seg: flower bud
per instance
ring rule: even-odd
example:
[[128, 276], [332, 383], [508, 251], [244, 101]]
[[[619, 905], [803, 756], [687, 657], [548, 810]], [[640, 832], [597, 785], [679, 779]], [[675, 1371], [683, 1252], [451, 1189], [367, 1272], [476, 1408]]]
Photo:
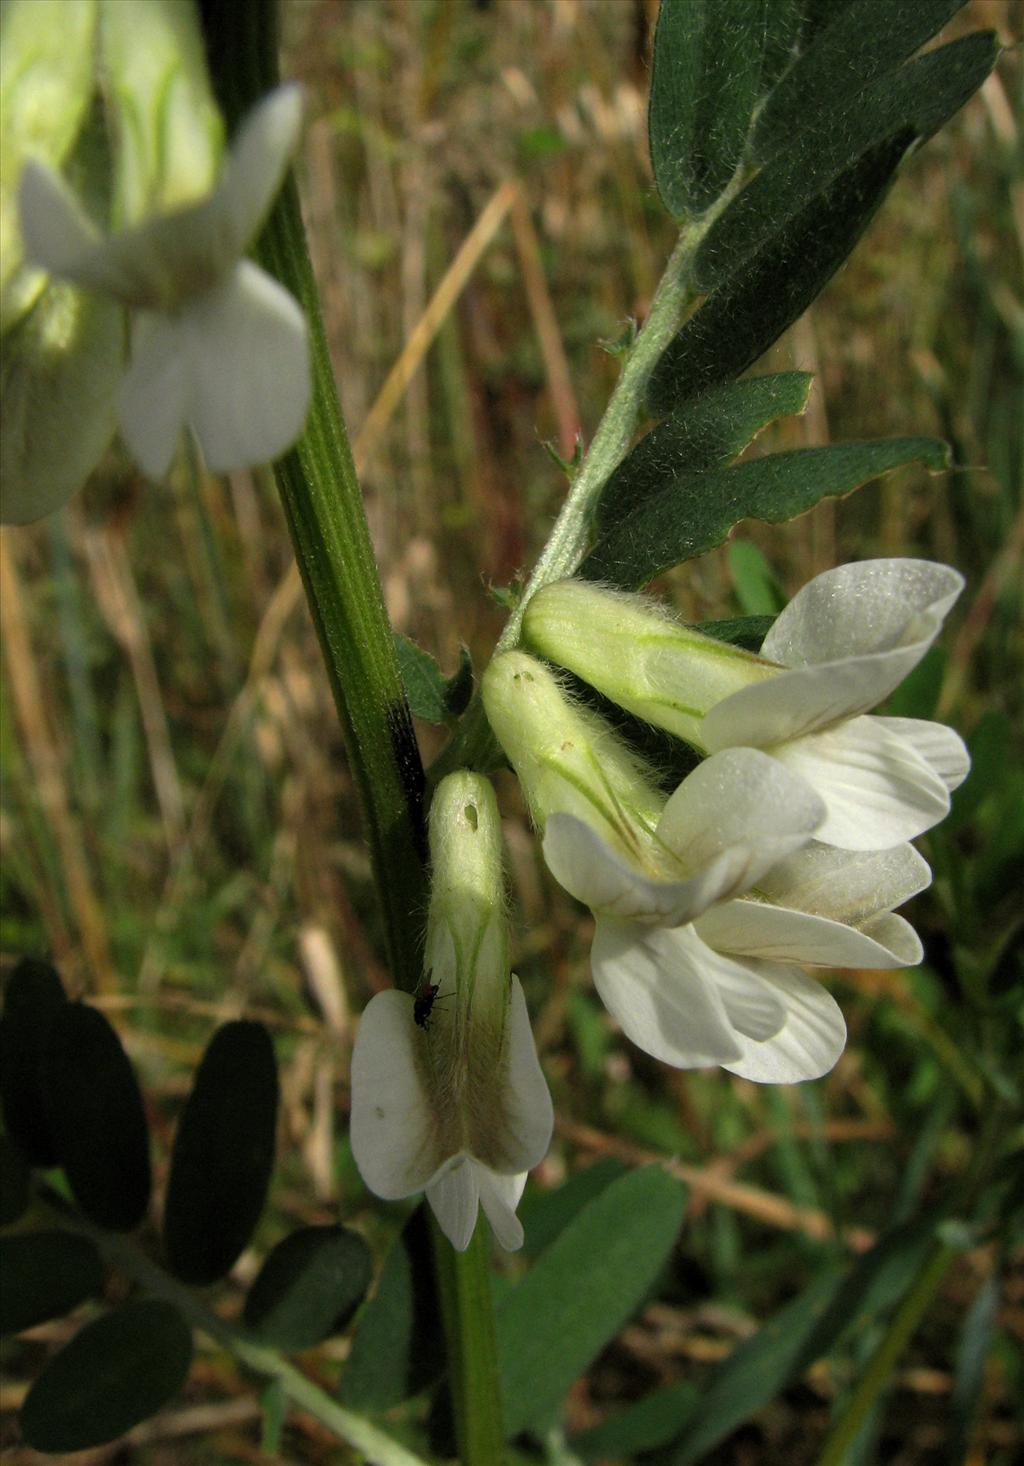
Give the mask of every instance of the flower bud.
[[597, 714], [571, 700], [555, 676], [545, 665], [524, 653], [515, 651], [496, 656], [483, 675], [482, 690], [484, 705], [491, 727], [518, 775], [536, 823], [542, 830], [553, 813], [576, 816], [631, 860], [657, 865], [661, 856], [653, 847], [653, 832], [665, 802], [648, 773]]
[[528, 603], [523, 622], [523, 638], [534, 650], [570, 670], [629, 712], [698, 746], [700, 721], [711, 707], [733, 692], [773, 675], [777, 669], [748, 652], [705, 635], [674, 620], [655, 603], [642, 597], [568, 579], [541, 588]]

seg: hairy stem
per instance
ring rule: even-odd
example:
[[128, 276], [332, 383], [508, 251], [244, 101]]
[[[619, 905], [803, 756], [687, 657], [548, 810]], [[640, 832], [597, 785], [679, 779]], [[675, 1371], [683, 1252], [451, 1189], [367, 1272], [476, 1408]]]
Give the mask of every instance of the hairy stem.
[[[683, 229], [657, 288], [647, 316], [627, 354], [621, 374], [590, 445], [572, 481], [568, 495], [520, 599], [495, 649], [499, 652], [513, 648], [519, 640], [523, 615], [529, 598], [544, 585], [573, 574], [589, 549], [595, 506], [603, 488], [628, 451], [642, 412], [644, 398], [653, 370], [679, 326], [684, 309], [692, 296], [691, 268], [698, 246], [717, 213], [717, 209]], [[457, 767], [467, 766], [486, 773], [504, 761], [486, 721], [479, 696], [467, 711], [452, 739], [429, 770], [432, 784]]]

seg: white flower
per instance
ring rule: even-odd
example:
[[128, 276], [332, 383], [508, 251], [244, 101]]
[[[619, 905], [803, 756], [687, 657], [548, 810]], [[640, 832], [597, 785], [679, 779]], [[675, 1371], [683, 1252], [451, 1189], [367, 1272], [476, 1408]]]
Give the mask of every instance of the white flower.
[[375, 995], [361, 1018], [352, 1059], [351, 1145], [366, 1186], [384, 1199], [397, 1199], [424, 1190], [444, 1233], [459, 1251], [468, 1247], [481, 1206], [503, 1248], [521, 1247], [523, 1232], [515, 1212], [528, 1172], [546, 1153], [553, 1125], [551, 1100], [534, 1047], [525, 1001], [517, 978], [510, 976], [500, 853], [500, 823], [492, 789], [482, 777], [464, 771], [444, 778], [434, 795], [430, 818], [432, 885], [424, 979], [417, 996], [395, 990]]
[[491, 726], [520, 778], [537, 824], [544, 830], [544, 856], [555, 877], [573, 895], [599, 913], [671, 927], [687, 922], [713, 904], [744, 892], [779, 861], [808, 842], [824, 817], [824, 806], [816, 794], [774, 760], [752, 749], [730, 750], [697, 766], [666, 802], [645, 771], [594, 713], [569, 701], [551, 671], [523, 652], [508, 652], [492, 660], [481, 682], [484, 704]]
[[[351, 1144], [366, 1186], [383, 1199], [399, 1199], [424, 1190], [446, 1236], [458, 1251], [468, 1247], [481, 1205], [501, 1246], [512, 1251], [522, 1246], [523, 1232], [515, 1212], [528, 1173], [545, 1155], [553, 1128], [550, 1097], [537, 1059], [525, 1003], [517, 978], [511, 977], [501, 1065], [490, 1073], [476, 1065], [473, 1086], [446, 1087], [428, 1066], [424, 1054], [449, 1043], [452, 1036], [442, 1028], [442, 1010], [433, 1012], [426, 1030], [414, 1023], [414, 997], [396, 990], [375, 994], [361, 1016], [352, 1062]], [[442, 980], [437, 1002], [456, 996]], [[433, 980], [447, 976], [433, 972]]]
[[718, 1064], [751, 1079], [786, 1083], [815, 1078], [831, 1069], [845, 1045], [845, 1024], [827, 989], [800, 969], [805, 966], [891, 967], [916, 963], [922, 952], [913, 930], [892, 909], [929, 883], [928, 866], [907, 843], [888, 850], [853, 854], [810, 842], [826, 813], [821, 798], [780, 761], [752, 748], [725, 749], [700, 764], [660, 808], [639, 767], [593, 714], [570, 703], [550, 671], [523, 653], [508, 653], [494, 660], [483, 678], [484, 704], [494, 730], [519, 775], [543, 837], [544, 858], [558, 881], [596, 915], [591, 964], [598, 993], [629, 1038], [654, 1057], [681, 1068]]
[[844, 1047], [846, 1030], [841, 1013], [830, 993], [802, 966], [881, 968], [912, 965], [921, 959], [921, 947], [911, 927], [891, 909], [929, 884], [929, 867], [908, 844], [883, 852], [851, 853], [813, 844], [772, 869], [746, 897], [714, 906], [687, 926], [658, 929], [598, 915], [592, 951], [592, 971], [601, 998], [631, 1041], [661, 1061], [683, 1068], [717, 1064], [740, 1076], [760, 1082], [791, 1083], [817, 1078], [831, 1070]]
[[149, 476], [166, 474], [183, 427], [192, 428], [211, 470], [224, 471], [268, 461], [280, 455], [300, 433], [310, 398], [309, 344], [305, 318], [293, 296], [243, 255], [254, 239], [282, 181], [298, 137], [302, 109], [299, 88], [286, 85], [268, 96], [243, 123], [216, 187], [205, 200], [102, 238], [59, 176], [37, 160], [27, 163], [23, 172], [19, 196], [22, 230], [28, 255], [52, 274], [114, 298], [133, 311], [131, 359], [119, 393], [119, 424], [128, 447]]
[[950, 794], [967, 775], [970, 760], [958, 735], [942, 725], [914, 719], [863, 716], [893, 691], [929, 649], [964, 582], [954, 569], [923, 561], [893, 559], [862, 562], [823, 573], [802, 588], [774, 623], [757, 658], [674, 623], [649, 602], [573, 582], [545, 587], [530, 601], [523, 630], [531, 645], [578, 674], [619, 704], [710, 753], [741, 745], [763, 749], [811, 784], [825, 802], [828, 815], [815, 838], [848, 850], [876, 850], [898, 845], [937, 824], [949, 810]]

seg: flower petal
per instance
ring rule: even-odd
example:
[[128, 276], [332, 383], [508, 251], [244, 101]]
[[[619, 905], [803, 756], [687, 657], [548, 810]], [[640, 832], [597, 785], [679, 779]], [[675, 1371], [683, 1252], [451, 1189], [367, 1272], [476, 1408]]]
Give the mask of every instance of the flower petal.
[[761, 1042], [739, 1035], [743, 1053], [741, 1059], [724, 1063], [723, 1067], [743, 1078], [763, 1083], [792, 1083], [818, 1078], [833, 1068], [845, 1046], [846, 1027], [839, 1007], [821, 983], [803, 973], [799, 968], [762, 962], [750, 962], [745, 965], [752, 980], [764, 982], [786, 1007], [785, 1022], [777, 1033]]
[[744, 1048], [728, 1017], [716, 983], [733, 964], [707, 947], [689, 927], [666, 929], [598, 917], [591, 955], [594, 982], [600, 997], [629, 1039], [654, 1057], [680, 1068], [709, 1066], [740, 1058]]
[[[701, 939], [720, 952], [736, 956], [747, 956], [827, 967], [850, 967], [882, 969], [919, 963], [923, 951], [911, 927], [900, 918], [884, 916], [863, 929], [836, 921], [763, 902], [741, 899], [718, 905], [699, 918], [694, 926]], [[885, 944], [885, 937], [896, 943], [895, 949]]]
[[874, 721], [902, 739], [912, 744], [916, 751], [943, 781], [950, 792], [958, 788], [970, 772], [971, 760], [964, 742], [954, 730], [944, 725], [925, 720], [891, 717], [875, 717]]
[[802, 587], [776, 619], [762, 646], [761, 655], [786, 667], [811, 666], [848, 657], [893, 651], [913, 651], [919, 661], [937, 634], [942, 622], [964, 587], [963, 577], [951, 567], [928, 561], [896, 557], [846, 564], [820, 574]]
[[505, 1175], [499, 1174], [476, 1162], [472, 1162], [475, 1168], [480, 1202], [500, 1246], [508, 1251], [518, 1250], [523, 1244], [523, 1227], [516, 1214], [516, 1208], [521, 1197], [527, 1178], [525, 1172], [515, 1175]]
[[435, 1214], [439, 1225], [453, 1247], [458, 1251], [466, 1251], [476, 1225], [480, 1195], [478, 1180], [483, 1168], [478, 1166], [466, 1154], [461, 1154], [426, 1186], [426, 1197]]
[[502, 1170], [523, 1174], [541, 1161], [548, 1150], [553, 1128], [553, 1108], [549, 1089], [538, 1059], [525, 999], [518, 978], [513, 975], [506, 1031], [507, 1065], [502, 1085], [501, 1102], [504, 1124]]
[[949, 793], [942, 779], [930, 768], [911, 743], [886, 729], [877, 718], [861, 717], [829, 730], [774, 747], [772, 754], [816, 789], [827, 805], [827, 818], [817, 831], [817, 840], [849, 850], [883, 849], [914, 838], [943, 819], [950, 809]]
[[301, 432], [309, 404], [311, 386], [307, 329], [304, 315], [291, 295], [250, 261], [240, 261], [228, 281], [194, 302], [182, 318], [182, 328], [187, 324], [192, 385], [189, 417], [209, 468], [215, 473], [268, 462], [281, 455]]
[[302, 117], [302, 90], [296, 83], [281, 85], [260, 102], [244, 120], [234, 140], [212, 200], [214, 210], [222, 221], [234, 258], [243, 253], [251, 244], [282, 183], [298, 141]]
[[901, 844], [888, 849], [865, 851], [841, 850], [815, 842], [776, 865], [758, 882], [758, 894], [780, 906], [830, 918], [851, 925], [862, 925], [874, 916], [904, 903], [930, 885], [931, 869], [913, 845]]
[[413, 1019], [413, 996], [393, 989], [374, 995], [361, 1016], [352, 1056], [350, 1137], [354, 1158], [366, 1185], [384, 1200], [405, 1197], [423, 1189], [444, 1161], [433, 1135], [430, 1104], [422, 1084], [413, 1046], [417, 1031]]
[[23, 169], [19, 187], [20, 221], [26, 252], [33, 261], [54, 275], [84, 287], [121, 296], [126, 286], [126, 280], [106, 242], [85, 214], [74, 194], [58, 174], [37, 160], [29, 160]]
[[118, 402], [120, 431], [132, 455], [149, 478], [162, 479], [170, 467], [187, 415], [191, 392], [188, 336], [184, 323], [163, 316], [141, 312], [136, 315], [133, 327], [131, 360], [121, 383]]
[[962, 577], [951, 568], [922, 561], [891, 559], [844, 566], [820, 575], [803, 587], [776, 620], [762, 647], [762, 656], [787, 668], [774, 678], [749, 686], [717, 703], [707, 714], [701, 729], [704, 745], [711, 750], [740, 745], [764, 747], [823, 729], [843, 719], [858, 716], [880, 703], [920, 661], [940, 630], [943, 619], [963, 587]]
[[558, 813], [548, 817], [543, 843], [544, 858], [553, 875], [568, 892], [596, 912], [618, 918], [674, 926], [686, 922], [709, 905], [730, 882], [730, 871], [723, 872], [721, 861], [692, 880], [658, 880], [647, 876], [621, 858], [590, 825], [572, 815]]
[[826, 813], [820, 798], [801, 778], [782, 768], [782, 764], [753, 748], [728, 749], [700, 763], [671, 796], [657, 825], [657, 835], [688, 872], [718, 870], [714, 899], [724, 899], [749, 888], [772, 865], [808, 842]]

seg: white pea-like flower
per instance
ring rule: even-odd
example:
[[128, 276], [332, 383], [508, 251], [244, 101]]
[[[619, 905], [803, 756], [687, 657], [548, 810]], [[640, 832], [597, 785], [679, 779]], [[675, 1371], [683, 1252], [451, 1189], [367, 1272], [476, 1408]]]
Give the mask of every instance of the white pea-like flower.
[[384, 1199], [399, 1199], [423, 1190], [444, 1233], [458, 1251], [468, 1247], [481, 1207], [501, 1245], [510, 1251], [522, 1246], [523, 1234], [516, 1212], [528, 1171], [544, 1157], [554, 1124], [550, 1095], [538, 1061], [521, 986], [510, 970], [502, 874], [500, 822], [492, 788], [483, 777], [464, 771], [444, 778], [433, 795], [429, 828], [432, 876], [423, 982], [416, 996], [395, 990], [374, 995], [361, 1017], [352, 1059], [351, 1147], [360, 1172], [369, 1189]]
[[220, 472], [270, 461], [287, 449], [302, 430], [311, 392], [308, 331], [304, 314], [291, 294], [245, 256], [280, 187], [299, 137], [302, 95], [296, 85], [286, 85], [266, 97], [243, 122], [213, 191], [199, 202], [153, 217], [104, 238], [60, 177], [43, 163], [32, 159], [23, 170], [19, 193], [22, 232], [28, 257], [57, 277], [113, 298], [131, 311], [131, 353], [119, 394], [119, 425], [129, 449], [149, 477], [160, 478], [168, 471], [183, 428], [191, 427], [210, 469]]
[[892, 692], [925, 655], [962, 588], [963, 578], [950, 567], [911, 559], [884, 559], [846, 565], [821, 574], [802, 588], [774, 622], [757, 657], [680, 625], [649, 600], [570, 580], [542, 588], [527, 605], [523, 635], [534, 649], [577, 674], [619, 705], [709, 754], [741, 746], [761, 749], [802, 777], [823, 799], [828, 813], [815, 838], [843, 849], [868, 851], [896, 846], [931, 828], [948, 814], [951, 793], [966, 777], [970, 760], [956, 732], [933, 721], [866, 715]]
[[817, 842], [827, 812], [820, 796], [784, 763], [755, 748], [727, 748], [697, 765], [666, 802], [636, 760], [594, 712], [571, 701], [550, 669], [522, 652], [498, 656], [483, 677], [483, 696], [490, 723], [519, 777], [542, 837], [546, 863], [564, 888], [591, 908], [596, 922], [590, 962], [598, 993], [627, 1036], [652, 1056], [680, 1068], [721, 1065], [739, 1075], [763, 1082], [795, 1082], [819, 1077], [833, 1067], [846, 1042], [842, 1014], [828, 990], [804, 967], [896, 967], [919, 962], [922, 949], [911, 927], [893, 911], [931, 880], [926, 862], [907, 843], [881, 852], [846, 852]]

